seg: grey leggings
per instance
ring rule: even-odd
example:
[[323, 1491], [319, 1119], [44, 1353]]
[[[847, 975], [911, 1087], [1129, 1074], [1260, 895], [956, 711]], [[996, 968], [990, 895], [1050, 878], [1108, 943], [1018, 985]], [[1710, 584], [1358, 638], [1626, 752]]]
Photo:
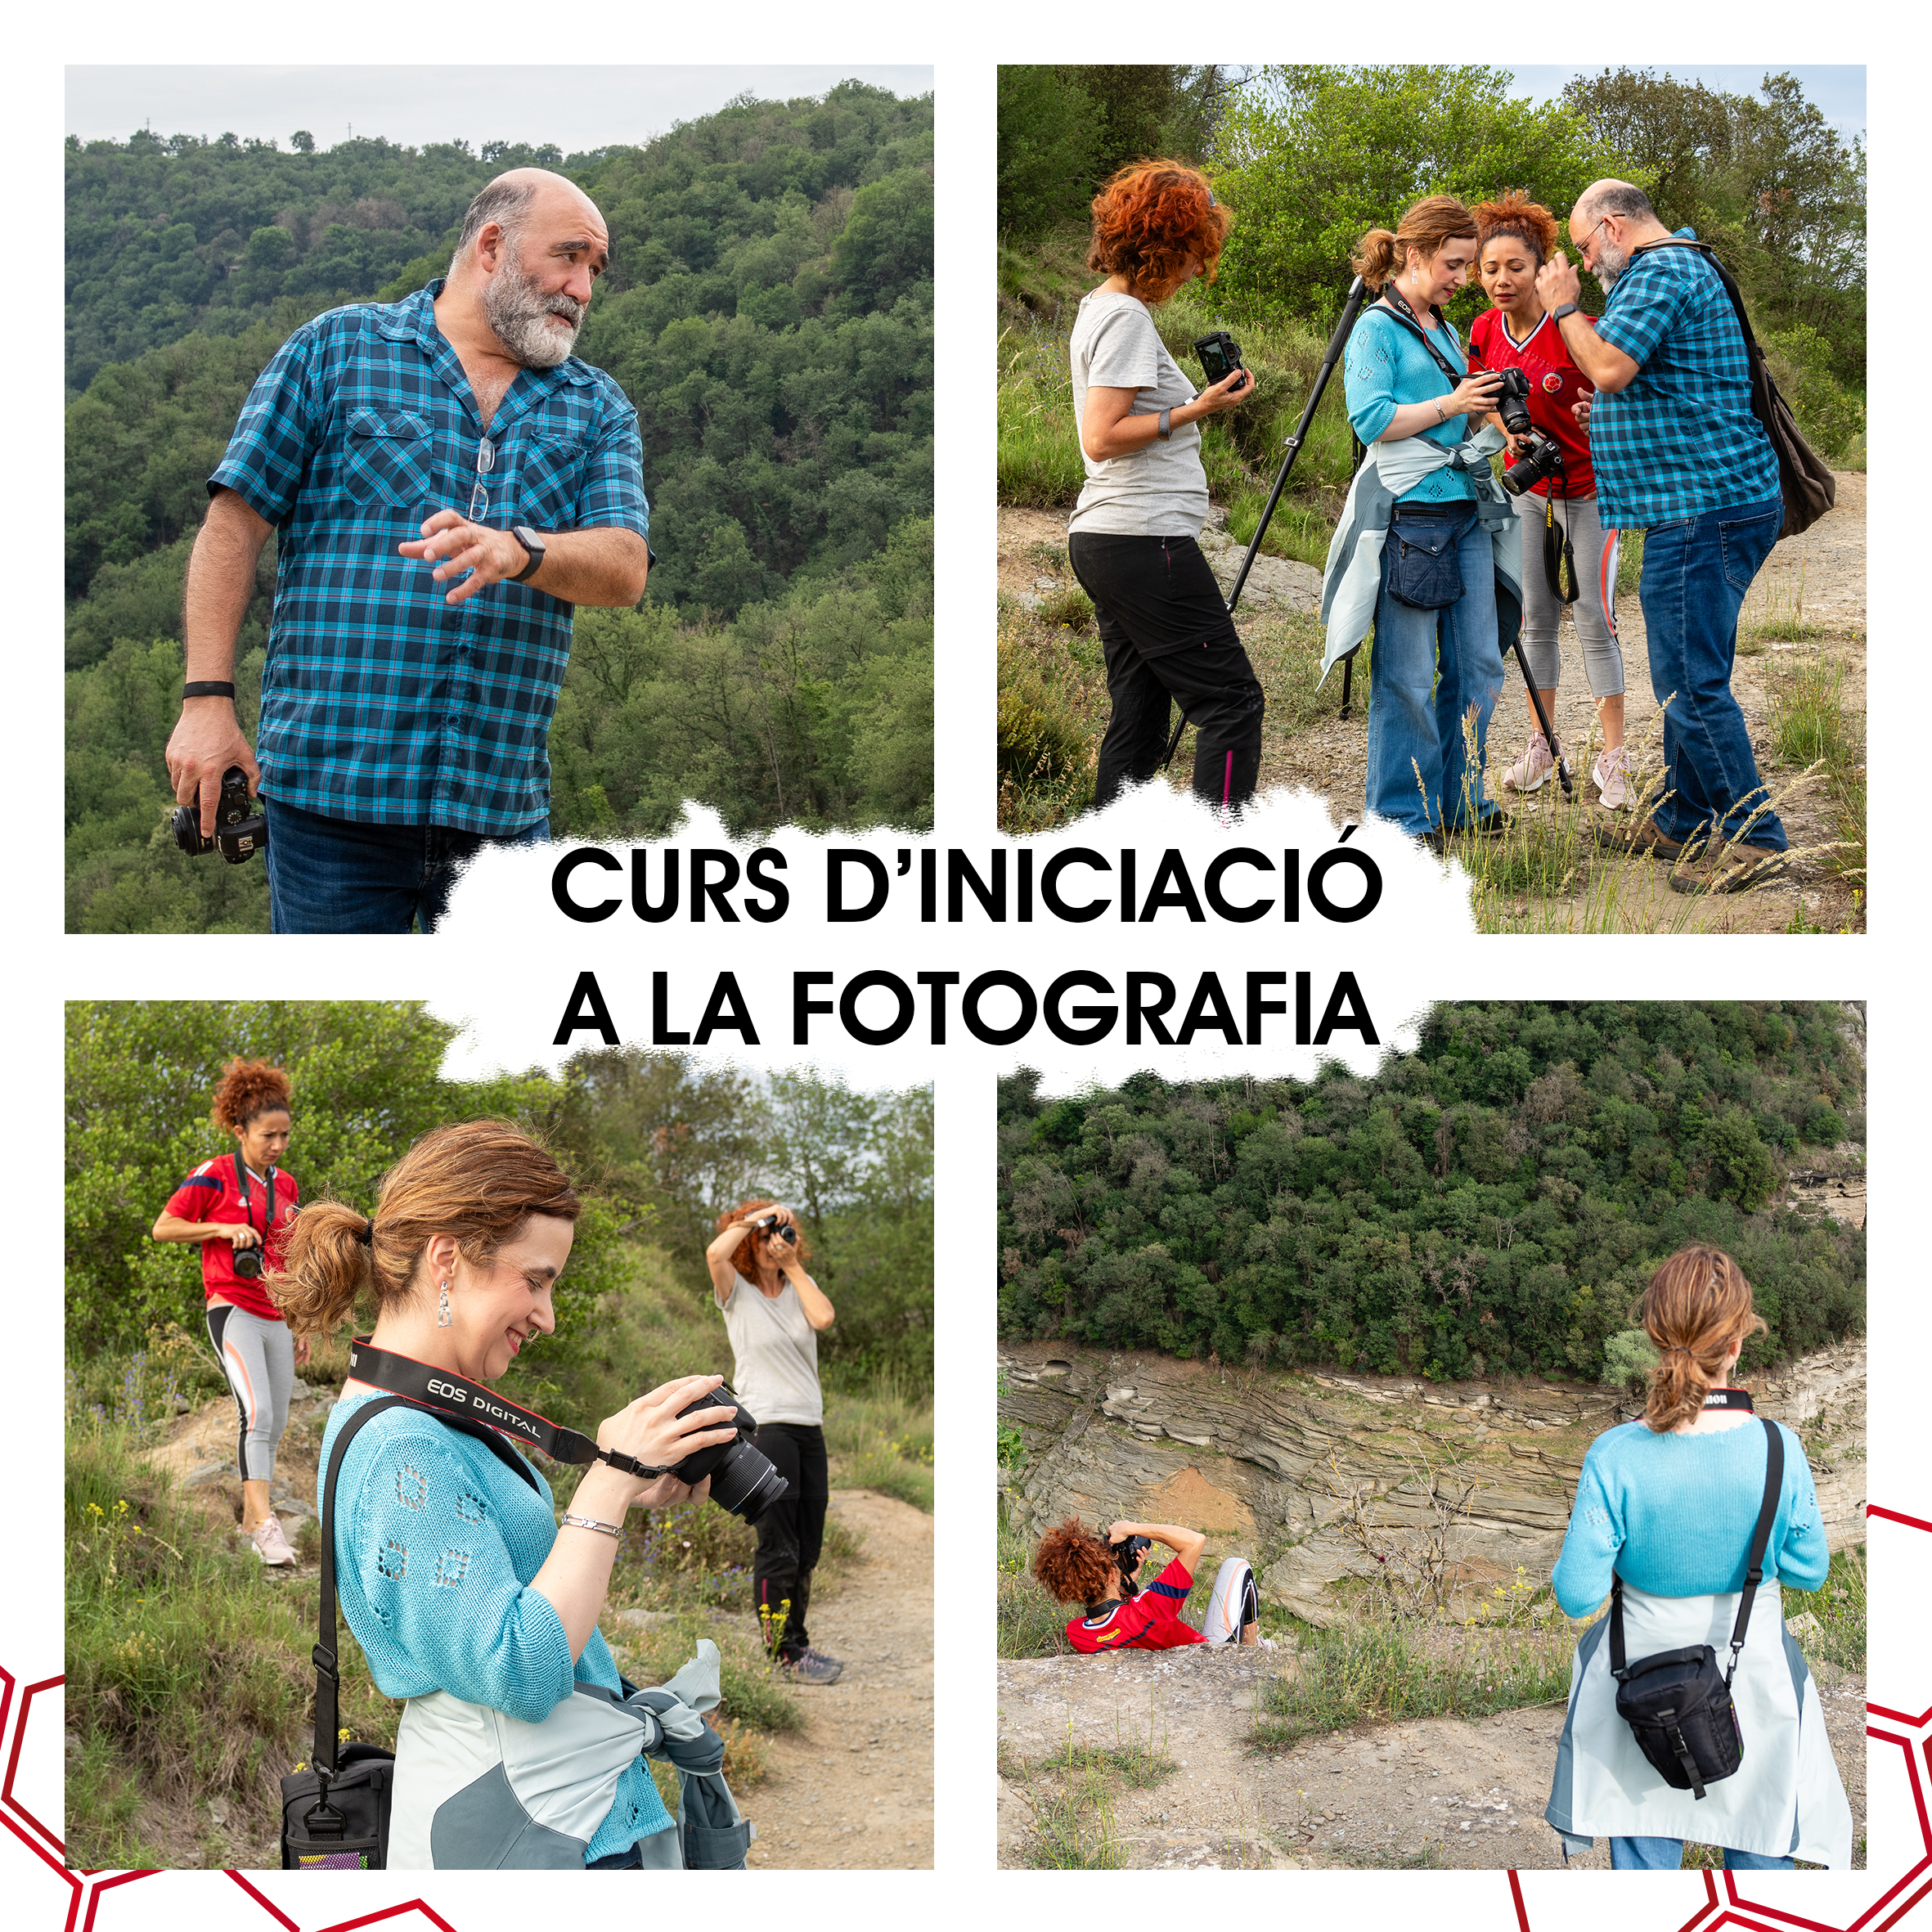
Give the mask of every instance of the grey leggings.
[[[1620, 648], [1611, 636], [1604, 605], [1601, 568], [1606, 541], [1594, 496], [1556, 500], [1556, 521], [1568, 530], [1580, 594], [1570, 608], [1582, 646], [1586, 674], [1593, 698], [1622, 694], [1625, 683]], [[1557, 631], [1563, 606], [1549, 588], [1543, 563], [1545, 499], [1528, 494], [1511, 500], [1522, 527], [1521, 569], [1525, 591], [1521, 640], [1530, 675], [1540, 691], [1557, 689], [1561, 668]]]
[[231, 1304], [210, 1304], [206, 1310], [209, 1337], [237, 1404], [240, 1422], [239, 1461], [243, 1481], [272, 1480], [275, 1452], [286, 1424], [294, 1375], [292, 1337], [285, 1322], [266, 1320]]

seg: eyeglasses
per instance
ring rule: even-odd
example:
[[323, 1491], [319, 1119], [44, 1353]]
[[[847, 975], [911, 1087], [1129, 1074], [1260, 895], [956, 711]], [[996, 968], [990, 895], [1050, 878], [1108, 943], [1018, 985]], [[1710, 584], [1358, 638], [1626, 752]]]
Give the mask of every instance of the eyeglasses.
[[1588, 266], [1589, 252], [1597, 231], [1603, 227], [1612, 217], [1602, 218], [1578, 246], [1579, 255]]
[[470, 503], [469, 515], [471, 521], [481, 521], [487, 513], [488, 503], [487, 488], [483, 479], [493, 470], [495, 452], [492, 443], [486, 437], [480, 442], [477, 459], [477, 479]]

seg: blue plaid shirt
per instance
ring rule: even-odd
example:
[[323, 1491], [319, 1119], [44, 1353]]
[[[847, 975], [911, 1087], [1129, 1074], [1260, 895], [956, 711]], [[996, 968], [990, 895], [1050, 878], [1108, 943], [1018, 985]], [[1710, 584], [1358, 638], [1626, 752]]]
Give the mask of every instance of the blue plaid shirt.
[[459, 359], [434, 321], [438, 281], [398, 303], [338, 308], [296, 330], [254, 384], [210, 485], [231, 487], [279, 532], [277, 582], [256, 748], [265, 793], [277, 802], [338, 820], [513, 834], [546, 817], [549, 802], [548, 729], [571, 649], [573, 607], [530, 586], [499, 582], [452, 607], [428, 564], [397, 552], [434, 510], [446, 506], [500, 530], [519, 523], [543, 532], [648, 526], [637, 415], [613, 379], [573, 357], [550, 370], [522, 369], [500, 404], [487, 438]]
[[1601, 339], [1638, 362], [1638, 375], [1621, 392], [1597, 393], [1588, 427], [1600, 518], [1606, 527], [1641, 528], [1779, 497], [1781, 486], [1775, 452], [1750, 407], [1750, 372], [1745, 342], [1732, 302], [1714, 267], [1693, 249], [1660, 247], [1633, 260], [1616, 280], [1596, 331]]

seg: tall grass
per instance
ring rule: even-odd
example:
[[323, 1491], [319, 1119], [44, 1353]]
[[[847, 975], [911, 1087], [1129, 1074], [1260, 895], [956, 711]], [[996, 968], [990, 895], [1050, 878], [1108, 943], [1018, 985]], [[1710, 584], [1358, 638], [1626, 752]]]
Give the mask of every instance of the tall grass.
[[1804, 653], [1793, 652], [1766, 664], [1765, 684], [1771, 711], [1773, 742], [1780, 757], [1790, 764], [1817, 769], [1833, 802], [1834, 833], [1840, 843], [1831, 859], [1835, 870], [1861, 890], [1865, 887], [1867, 863], [1866, 746], [1863, 716], [1845, 703], [1846, 666], [1843, 659], [1815, 649]]
[[1782, 1589], [1782, 1611], [1787, 1621], [1808, 1613], [1816, 1619], [1817, 1630], [1802, 1634], [1799, 1643], [1808, 1657], [1822, 1659], [1846, 1670], [1863, 1675], [1867, 1667], [1867, 1576], [1865, 1545], [1849, 1546], [1832, 1555], [1826, 1579], [1815, 1592], [1804, 1592], [1786, 1587]]
[[1067, 1609], [1054, 1601], [1030, 1572], [1034, 1545], [1013, 1527], [1003, 1505], [998, 1529], [995, 1594], [996, 1655], [1003, 1658], [1027, 1658], [1073, 1654], [1066, 1638]]

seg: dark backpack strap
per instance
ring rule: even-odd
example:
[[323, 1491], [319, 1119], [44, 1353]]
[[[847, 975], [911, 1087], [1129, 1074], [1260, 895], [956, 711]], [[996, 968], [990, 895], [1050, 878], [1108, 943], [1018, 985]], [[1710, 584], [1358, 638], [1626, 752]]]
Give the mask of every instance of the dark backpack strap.
[[1622, 1579], [1613, 1574], [1610, 1636], [1610, 1661], [1611, 1675], [1620, 1683], [1626, 1674], [1627, 1663], [1622, 1607]]
[[1781, 1499], [1784, 1458], [1781, 1437], [1777, 1424], [1768, 1418], [1761, 1418], [1767, 1435], [1767, 1462], [1764, 1489], [1748, 1557], [1746, 1578], [1731, 1640], [1731, 1662], [1726, 1680], [1728, 1685], [1736, 1671], [1752, 1611], [1755, 1597], [1763, 1576], [1763, 1567], [1771, 1530]]

